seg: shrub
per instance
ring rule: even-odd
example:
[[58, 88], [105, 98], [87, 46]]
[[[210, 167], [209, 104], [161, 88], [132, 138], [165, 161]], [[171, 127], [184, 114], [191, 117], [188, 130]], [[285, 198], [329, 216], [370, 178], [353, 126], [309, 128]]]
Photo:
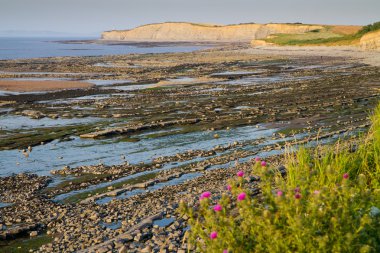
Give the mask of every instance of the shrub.
[[369, 32], [375, 31], [380, 29], [380, 20], [379, 22], [375, 22], [375, 23], [364, 26], [357, 32], [357, 35], [361, 37], [363, 35]]
[[201, 199], [199, 208], [188, 207], [185, 203], [181, 203], [179, 211], [189, 217], [190, 230], [187, 244], [201, 252], [380, 252], [380, 191], [379, 187], [380, 169], [380, 105], [372, 116], [372, 126], [367, 135], [363, 136], [354, 153], [347, 143], [339, 142], [331, 146], [319, 146], [313, 149], [300, 148], [296, 153], [287, 152], [285, 160], [287, 174], [284, 178], [277, 169], [257, 161], [253, 167], [252, 173], [260, 177], [259, 187], [261, 194], [256, 197], [253, 196], [253, 185], [241, 177], [237, 177], [229, 182], [229, 187], [219, 200], [212, 195]]

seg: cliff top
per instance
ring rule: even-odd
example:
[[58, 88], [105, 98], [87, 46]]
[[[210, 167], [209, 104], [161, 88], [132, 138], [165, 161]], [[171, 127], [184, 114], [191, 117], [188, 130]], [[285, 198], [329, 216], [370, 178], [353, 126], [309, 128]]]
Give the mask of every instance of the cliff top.
[[[136, 29], [149, 26], [166, 25], [180, 24], [191, 25], [201, 27], [215, 28], [230, 27], [236, 26], [253, 25], [288, 25], [301, 26], [299, 25], [308, 26], [315, 26], [313, 25], [322, 26], [326, 26], [328, 25], [318, 24], [306, 24], [298, 22], [292, 23], [267, 23], [263, 24], [252, 22], [233, 24], [225, 24], [227, 25], [221, 24], [202, 23], [188, 22], [173, 21], [169, 21], [167, 22], [151, 23], [138, 26], [134, 28], [128, 29], [116, 29], [105, 31], [103, 32], [122, 31], [127, 31]], [[356, 31], [360, 29], [361, 27], [362, 26], [352, 25], [330, 25], [328, 26], [341, 27], [336, 29], [342, 30], [342, 28], [353, 29]]]

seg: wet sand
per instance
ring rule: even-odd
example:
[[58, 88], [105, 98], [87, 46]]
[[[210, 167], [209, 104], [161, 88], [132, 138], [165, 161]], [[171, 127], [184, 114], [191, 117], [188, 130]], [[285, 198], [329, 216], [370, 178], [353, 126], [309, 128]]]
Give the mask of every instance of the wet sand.
[[50, 91], [55, 91], [67, 89], [80, 89], [89, 88], [95, 85], [89, 83], [76, 81], [28, 81], [6, 80], [0, 80], [0, 90], [12, 91], [17, 92], [27, 92]]

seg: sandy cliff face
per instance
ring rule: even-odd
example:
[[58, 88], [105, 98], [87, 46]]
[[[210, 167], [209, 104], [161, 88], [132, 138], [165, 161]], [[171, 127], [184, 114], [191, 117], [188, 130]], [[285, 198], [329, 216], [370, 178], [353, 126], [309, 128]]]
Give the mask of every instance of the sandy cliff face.
[[368, 33], [363, 36], [362, 37], [360, 40], [360, 47], [365, 50], [376, 50], [380, 51], [380, 30], [377, 31]]
[[238, 25], [218, 26], [202, 25], [187, 23], [161, 23], [142, 26], [131, 30], [126, 30], [108, 31], [102, 33], [102, 39], [107, 40], [141, 41], [226, 41], [246, 41], [248, 42], [254, 39], [261, 39], [266, 37], [269, 35], [279, 33], [302, 33], [317, 29], [321, 29], [324, 27], [317, 25], [280, 24], [244, 24]]

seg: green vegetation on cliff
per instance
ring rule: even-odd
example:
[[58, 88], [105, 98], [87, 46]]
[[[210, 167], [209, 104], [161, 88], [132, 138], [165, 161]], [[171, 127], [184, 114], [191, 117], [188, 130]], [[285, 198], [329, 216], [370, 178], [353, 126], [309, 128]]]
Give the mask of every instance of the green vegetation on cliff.
[[264, 40], [267, 42], [272, 43], [280, 45], [301, 45], [299, 46], [308, 45], [350, 45], [359, 43], [360, 38], [365, 34], [369, 32], [375, 31], [380, 29], [380, 22], [375, 22], [375, 23], [367, 25], [363, 27], [359, 30], [355, 32], [346, 31], [348, 27], [341, 27], [325, 26], [325, 29], [319, 30], [315, 30], [302, 34], [277, 34], [269, 37]]
[[376, 22], [372, 24], [367, 25], [363, 27], [362, 28], [359, 32], [358, 30], [357, 36], [362, 36], [367, 33], [375, 31], [380, 30], [380, 21], [378, 22]]

